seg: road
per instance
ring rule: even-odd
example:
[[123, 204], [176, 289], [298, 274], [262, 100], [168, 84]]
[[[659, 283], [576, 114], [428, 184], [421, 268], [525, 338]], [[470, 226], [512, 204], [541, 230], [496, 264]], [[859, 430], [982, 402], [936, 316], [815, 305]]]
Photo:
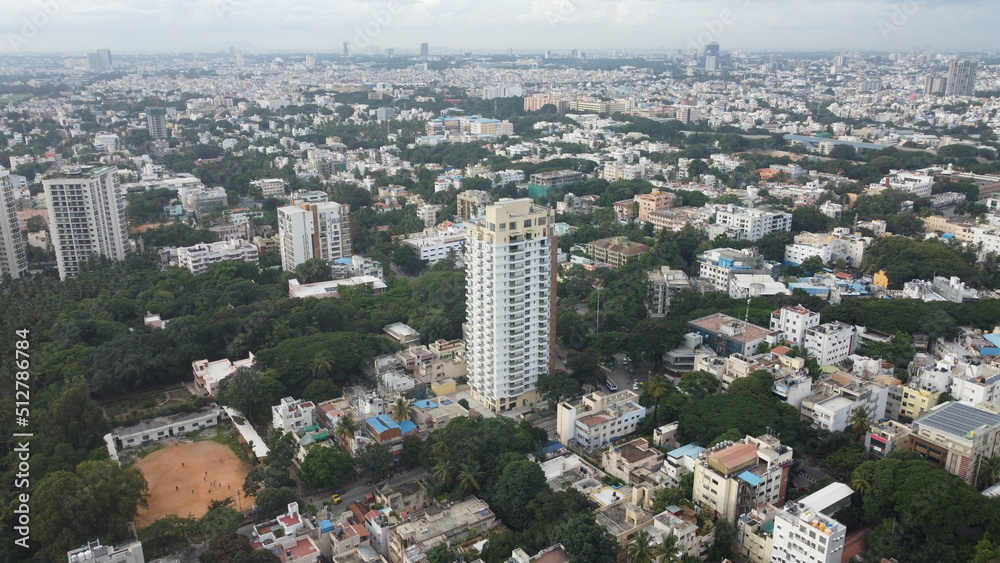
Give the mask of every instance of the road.
[[[346, 485], [347, 491], [341, 496], [342, 502], [332, 507], [329, 515], [325, 513], [324, 502], [330, 500], [331, 490], [320, 494], [307, 495], [302, 498], [306, 504], [317, 506], [318, 510], [316, 520], [319, 521], [347, 510], [350, 503], [356, 501], [362, 501], [367, 494], [372, 493], [379, 484], [386, 482], [396, 484], [421, 478], [427, 474], [423, 467], [395, 474], [385, 481], [370, 485], [363, 484], [365, 482], [350, 483]], [[252, 538], [253, 524], [248, 524], [238, 528], [238, 534]], [[302, 513], [306, 512], [303, 508]]]
[[[616, 355], [615, 365], [609, 374], [605, 368], [604, 373], [608, 375], [616, 384], [619, 390], [632, 389], [633, 382], [637, 382], [641, 385], [647, 378], [648, 370], [653, 366], [644, 364], [633, 368], [635, 375], [626, 367], [624, 362], [625, 356], [624, 352]], [[565, 360], [572, 349], [556, 344], [557, 357], [555, 363], [557, 369], [566, 369]], [[602, 385], [601, 388], [604, 392], [608, 390], [606, 385]]]

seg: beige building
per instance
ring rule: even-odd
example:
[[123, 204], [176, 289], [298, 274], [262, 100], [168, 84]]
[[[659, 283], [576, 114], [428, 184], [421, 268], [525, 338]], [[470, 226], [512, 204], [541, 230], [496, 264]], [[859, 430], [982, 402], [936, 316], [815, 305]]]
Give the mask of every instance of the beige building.
[[651, 193], [638, 195], [635, 199], [638, 204], [638, 220], [646, 222], [650, 222], [650, 215], [654, 212], [672, 208], [677, 197], [671, 192], [662, 192], [658, 189], [654, 188]]
[[467, 190], [457, 194], [456, 200], [457, 206], [457, 217], [465, 219], [471, 219], [477, 217], [482, 209], [492, 202], [492, 197], [489, 192], [478, 190]]
[[594, 260], [607, 263], [614, 267], [618, 267], [623, 265], [630, 259], [637, 257], [650, 249], [647, 245], [630, 241], [627, 238], [619, 236], [596, 240], [587, 244], [586, 251]]
[[566, 401], [559, 404], [557, 410], [557, 432], [563, 444], [576, 444], [589, 451], [605, 446], [613, 440], [634, 432], [638, 423], [646, 415], [646, 408], [639, 404], [639, 395], [628, 389], [609, 395], [599, 391], [588, 394], [579, 401], [573, 403]]
[[701, 452], [695, 471], [693, 498], [696, 505], [710, 507], [717, 515], [735, 523], [738, 516], [763, 503], [784, 504], [792, 459], [792, 449], [783, 445], [775, 437], [764, 435], [758, 438], [748, 436], [738, 443], [725, 442]]
[[774, 537], [775, 517], [779, 509], [769, 504], [763, 504], [740, 516], [737, 522], [737, 552], [749, 563], [770, 563]]
[[940, 405], [921, 415], [913, 422], [908, 449], [920, 453], [928, 460], [969, 483], [974, 484], [981, 461], [1000, 455], [1000, 413], [972, 406], [962, 402], [949, 402]]
[[496, 517], [485, 501], [473, 496], [446, 508], [432, 507], [392, 529], [389, 536], [389, 562], [394, 563], [403, 563], [407, 560], [419, 560], [421, 553], [425, 554], [435, 546], [453, 539], [474, 529], [480, 533], [488, 531], [497, 524]]
[[539, 400], [535, 385], [539, 375], [551, 372], [554, 367], [555, 323], [555, 270], [557, 241], [554, 230], [554, 211], [535, 204], [530, 198], [502, 200], [486, 207], [484, 215], [467, 223], [466, 262], [467, 288], [466, 360], [472, 397], [489, 409], [496, 412], [527, 406]]
[[651, 447], [645, 438], [639, 438], [629, 442], [609, 448], [602, 455], [602, 468], [609, 474], [627, 483], [632, 483], [633, 473], [641, 469], [652, 469], [662, 464], [663, 454]]

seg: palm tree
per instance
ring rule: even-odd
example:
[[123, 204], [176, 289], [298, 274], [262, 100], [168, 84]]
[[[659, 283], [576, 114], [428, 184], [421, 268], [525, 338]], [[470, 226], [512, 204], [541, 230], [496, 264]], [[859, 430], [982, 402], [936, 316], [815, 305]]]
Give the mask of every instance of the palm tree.
[[984, 488], [996, 484], [1000, 479], [1000, 457], [993, 457], [981, 459], [977, 475], [977, 485]]
[[329, 373], [332, 368], [332, 365], [329, 359], [325, 353], [322, 352], [315, 355], [311, 364], [311, 375], [315, 378], [319, 378]]
[[865, 494], [872, 489], [873, 471], [871, 465], [865, 465], [855, 470], [851, 476], [851, 486], [860, 497], [864, 497]]
[[640, 530], [626, 548], [626, 552], [630, 563], [653, 563], [653, 548], [651, 544], [651, 538], [646, 530]]
[[670, 535], [662, 537], [661, 543], [653, 549], [653, 555], [658, 563], [678, 563], [682, 557], [679, 553], [678, 537], [671, 533]]
[[397, 423], [402, 422], [405, 420], [409, 420], [413, 410], [412, 404], [406, 399], [401, 397], [391, 406], [391, 416]]
[[870, 419], [871, 415], [870, 409], [866, 406], [860, 406], [852, 411], [848, 421], [848, 426], [855, 435], [859, 437], [870, 427], [871, 423]]
[[340, 439], [342, 447], [347, 444], [359, 429], [358, 423], [353, 418], [350, 414], [345, 413], [338, 420], [334, 433]]
[[653, 419], [654, 425], [656, 424], [658, 415], [658, 407], [659, 399], [665, 395], [668, 390], [666, 379], [659, 375], [652, 375], [644, 385], [644, 392], [654, 400], [654, 408]]
[[449, 453], [449, 449], [448, 445], [444, 442], [439, 440], [439, 441], [434, 442], [430, 449], [432, 455], [436, 458], [440, 458], [445, 457]]
[[466, 493], [473, 493], [481, 488], [480, 480], [483, 478], [484, 474], [480, 469], [478, 463], [474, 462], [469, 462], [460, 464], [460, 470], [457, 478], [459, 487]]
[[440, 484], [445, 485], [449, 485], [453, 479], [451, 463], [447, 461], [440, 461], [433, 469], [433, 478]]

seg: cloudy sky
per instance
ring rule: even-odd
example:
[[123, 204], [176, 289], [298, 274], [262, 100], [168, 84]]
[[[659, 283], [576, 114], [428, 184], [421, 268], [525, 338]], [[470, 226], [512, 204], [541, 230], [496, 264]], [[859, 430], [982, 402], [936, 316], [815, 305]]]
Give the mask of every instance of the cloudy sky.
[[698, 47], [709, 41], [718, 41], [723, 49], [838, 49], [895, 50], [928, 49], [943, 51], [997, 49], [996, 30], [1000, 25], [1000, 0], [316, 0], [3, 0], [4, 17], [0, 19], [0, 52], [85, 52], [104, 47], [120, 52], [217, 51], [231, 45], [248, 50], [278, 50], [339, 52], [344, 41], [351, 43], [355, 52], [367, 52], [369, 47], [394, 48], [401, 53], [416, 50], [421, 42], [428, 42], [433, 48], [543, 50], [673, 49]]

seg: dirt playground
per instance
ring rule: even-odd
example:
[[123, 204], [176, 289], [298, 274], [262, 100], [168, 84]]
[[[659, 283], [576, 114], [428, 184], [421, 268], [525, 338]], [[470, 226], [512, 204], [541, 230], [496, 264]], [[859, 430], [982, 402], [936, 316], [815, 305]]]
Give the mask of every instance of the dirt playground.
[[212, 441], [201, 441], [174, 444], [158, 450], [139, 460], [135, 465], [141, 470], [149, 485], [149, 507], [139, 512], [136, 522], [137, 528], [142, 528], [171, 513], [182, 517], [190, 515], [197, 519], [206, 513], [211, 501], [233, 497], [232, 507], [246, 511], [253, 505], [253, 498], [242, 498], [242, 492], [237, 491], [243, 484], [250, 467], [236, 456], [228, 446]]

